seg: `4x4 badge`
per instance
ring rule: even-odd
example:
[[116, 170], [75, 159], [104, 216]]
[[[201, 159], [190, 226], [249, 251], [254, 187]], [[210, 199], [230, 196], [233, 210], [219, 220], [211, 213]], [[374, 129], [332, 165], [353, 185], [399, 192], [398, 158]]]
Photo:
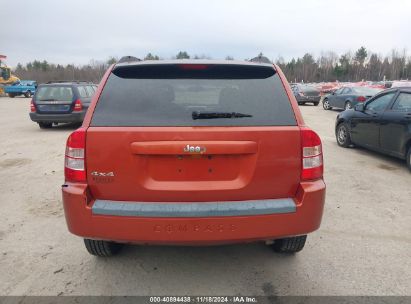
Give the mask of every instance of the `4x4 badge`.
[[184, 152], [193, 153], [204, 153], [206, 152], [206, 148], [204, 147], [196, 146], [186, 145], [183, 150]]

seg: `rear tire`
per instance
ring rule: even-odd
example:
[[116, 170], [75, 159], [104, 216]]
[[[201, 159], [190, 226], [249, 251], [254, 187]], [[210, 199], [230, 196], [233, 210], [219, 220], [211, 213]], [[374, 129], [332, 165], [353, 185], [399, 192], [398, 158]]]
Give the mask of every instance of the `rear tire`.
[[337, 126], [336, 135], [337, 144], [342, 147], [347, 148], [352, 145], [352, 144], [349, 131], [347, 126], [345, 123], [341, 123]]
[[325, 110], [331, 110], [332, 108], [329, 104], [329, 103], [328, 99], [324, 99], [323, 104], [324, 111]]
[[38, 122], [38, 124], [41, 130], [42, 129], [47, 129], [52, 128], [52, 123], [40, 122]]
[[24, 93], [24, 95], [26, 98], [30, 98], [32, 95], [30, 91], [26, 91], [28, 92]]
[[407, 166], [410, 171], [411, 171], [411, 145], [408, 149], [407, 155], [406, 158]]
[[301, 236], [293, 237], [275, 240], [274, 244], [272, 245], [273, 249], [275, 252], [284, 253], [295, 253], [301, 251], [304, 247], [307, 237], [307, 235], [303, 235]]
[[305, 102], [298, 102], [298, 105], [305, 105]]
[[8, 95], [10, 98], [14, 98], [16, 96], [14, 94], [10, 93], [8, 93]]
[[116, 254], [121, 250], [122, 244], [120, 244], [112, 242], [100, 240], [84, 239], [85, 246], [88, 252], [92, 255], [98, 256], [101, 257], [108, 257], [112, 256]]
[[318, 106], [319, 104], [319, 102], [314, 102], [313, 104], [314, 106]]

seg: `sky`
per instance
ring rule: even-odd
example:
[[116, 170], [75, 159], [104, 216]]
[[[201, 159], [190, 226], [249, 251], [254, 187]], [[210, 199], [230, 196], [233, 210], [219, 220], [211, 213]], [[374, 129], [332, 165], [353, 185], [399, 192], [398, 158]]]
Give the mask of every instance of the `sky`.
[[189, 53], [220, 59], [230, 56], [241, 60], [254, 57], [261, 52], [273, 61], [281, 57], [287, 60], [310, 53], [317, 57], [323, 52], [332, 51], [338, 54], [356, 50], [361, 46], [384, 56], [394, 48], [411, 51], [411, 0], [345, 0], [341, 1], [329, 0], [302, 1], [294, 0], [269, 1], [261, 0], [113, 0], [57, 0], [0, 0], [0, 53], [8, 56], [6, 63], [13, 67], [19, 62], [23, 64], [35, 60], [46, 60], [53, 63], [83, 65], [93, 60], [105, 60], [112, 56], [131, 55], [142, 58], [149, 52], [166, 59], [172, 58], [181, 50]]

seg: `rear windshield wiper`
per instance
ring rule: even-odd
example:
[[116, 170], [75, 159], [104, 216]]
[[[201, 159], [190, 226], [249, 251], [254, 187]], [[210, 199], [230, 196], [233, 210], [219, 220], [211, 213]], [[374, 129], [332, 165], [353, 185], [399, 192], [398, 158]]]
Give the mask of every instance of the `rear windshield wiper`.
[[235, 118], [252, 117], [252, 115], [235, 112], [201, 112], [196, 111], [192, 112], [192, 117], [194, 120], [199, 119], [206, 119], [225, 118]]

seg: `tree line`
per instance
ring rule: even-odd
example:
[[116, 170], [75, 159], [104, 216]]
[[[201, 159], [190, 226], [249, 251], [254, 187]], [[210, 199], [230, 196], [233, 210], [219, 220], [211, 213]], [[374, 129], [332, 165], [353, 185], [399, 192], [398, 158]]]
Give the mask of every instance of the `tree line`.
[[[405, 50], [401, 52], [394, 49], [389, 55], [383, 56], [379, 54], [368, 51], [365, 47], [360, 47], [355, 53], [349, 52], [339, 55], [334, 52], [324, 52], [316, 58], [311, 54], [307, 53], [300, 57], [286, 61], [282, 56], [273, 61], [279, 65], [290, 82], [355, 81], [367, 80], [374, 81], [409, 79], [411, 78], [411, 58]], [[91, 60], [88, 64], [80, 65], [69, 64], [65, 65], [50, 63], [45, 60], [41, 61], [35, 60], [24, 65], [19, 63], [13, 73], [21, 79], [34, 80], [40, 83], [59, 80], [82, 80], [98, 83], [106, 70], [110, 65], [117, 62], [119, 58], [111, 57], [104, 61]], [[185, 51], [180, 51], [172, 59], [211, 59], [211, 57], [206, 55], [195, 55], [191, 56]], [[161, 60], [160, 56], [150, 52], [144, 58], [144, 60]], [[227, 56], [225, 60], [234, 60], [233, 56]], [[257, 57], [262, 57], [264, 56], [261, 52]]]
[[281, 68], [289, 81], [300, 82], [343, 81], [351, 81], [355, 82], [364, 80], [375, 81], [411, 79], [411, 57], [407, 56], [406, 50], [400, 52], [394, 49], [389, 55], [384, 56], [368, 51], [365, 47], [361, 47], [354, 53], [348, 52], [339, 56], [334, 52], [329, 52], [323, 53], [315, 59], [311, 54], [307, 53], [301, 58], [294, 58], [287, 62], [280, 57], [276, 62]]

